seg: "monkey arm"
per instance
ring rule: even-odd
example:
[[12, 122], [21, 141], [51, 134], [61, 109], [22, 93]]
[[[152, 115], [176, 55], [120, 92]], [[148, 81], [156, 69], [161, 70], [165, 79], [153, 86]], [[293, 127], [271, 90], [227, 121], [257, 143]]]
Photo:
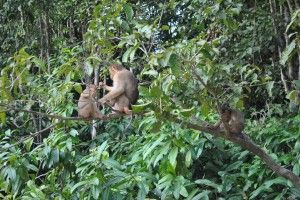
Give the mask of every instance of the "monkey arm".
[[90, 94], [88, 93], [83, 92], [81, 95], [81, 97], [88, 98], [90, 97]]
[[113, 87], [105, 85], [104, 88], [104, 89], [108, 91], [112, 91], [113, 89]]
[[121, 72], [120, 72], [116, 74], [115, 75], [113, 79], [113, 87], [108, 88], [111, 89], [108, 93], [99, 100], [99, 102], [103, 104], [104, 103], [108, 101], [110, 101], [121, 95], [125, 92], [125, 88], [127, 83], [127, 78], [128, 80], [127, 74], [125, 74]]
[[113, 88], [114, 87], [108, 86], [106, 84], [102, 82], [99, 83], [99, 88], [104, 88], [106, 90], [111, 91]]
[[109, 93], [102, 97], [99, 101], [101, 103], [106, 103], [104, 102], [109, 101], [113, 99], [114, 99], [124, 93], [125, 91], [124, 87], [116, 88], [112, 87], [112, 89]]

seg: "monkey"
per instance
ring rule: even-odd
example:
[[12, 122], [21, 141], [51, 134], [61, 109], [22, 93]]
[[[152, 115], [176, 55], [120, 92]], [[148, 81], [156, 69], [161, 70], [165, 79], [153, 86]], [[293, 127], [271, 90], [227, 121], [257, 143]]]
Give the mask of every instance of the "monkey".
[[[245, 122], [243, 113], [238, 110], [230, 108], [230, 107], [228, 104], [224, 104], [220, 106], [220, 113], [221, 117], [220, 121], [213, 125], [213, 129], [219, 128], [223, 131], [229, 131], [229, 133], [236, 134], [241, 134], [244, 128]], [[224, 124], [225, 122], [225, 126]]]
[[113, 86], [108, 86], [102, 82], [99, 83], [99, 87], [109, 91], [108, 93], [101, 98], [98, 102], [102, 105], [106, 103], [110, 105], [116, 111], [129, 115], [133, 112], [129, 109], [131, 109], [131, 105], [132, 105], [136, 103], [139, 96], [138, 86], [138, 82], [133, 73], [122, 66], [123, 65], [117, 64], [113, 64], [109, 66], [109, 69], [110, 77], [113, 81]]
[[86, 88], [81, 94], [78, 103], [78, 116], [81, 117], [85, 118], [86, 120], [90, 120], [94, 118], [100, 119], [102, 120], [106, 119], [106, 116], [104, 115], [98, 110], [96, 102], [94, 98], [96, 97], [96, 92], [97, 86], [93, 84], [89, 84]]

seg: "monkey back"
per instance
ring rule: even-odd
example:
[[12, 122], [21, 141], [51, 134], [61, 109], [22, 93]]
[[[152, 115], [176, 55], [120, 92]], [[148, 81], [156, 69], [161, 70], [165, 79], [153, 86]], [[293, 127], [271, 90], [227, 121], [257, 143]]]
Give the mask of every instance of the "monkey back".
[[139, 97], [138, 84], [138, 80], [135, 78], [133, 73], [125, 69], [120, 72], [124, 75], [122, 76], [125, 80], [125, 94], [128, 99], [129, 99], [130, 103], [131, 104], [135, 104], [137, 101]]

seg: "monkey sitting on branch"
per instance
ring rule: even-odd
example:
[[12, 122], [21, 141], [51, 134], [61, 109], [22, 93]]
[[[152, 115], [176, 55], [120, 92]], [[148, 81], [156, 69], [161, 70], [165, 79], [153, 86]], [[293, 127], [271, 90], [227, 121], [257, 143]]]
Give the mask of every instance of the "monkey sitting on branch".
[[231, 107], [227, 104], [223, 104], [219, 109], [221, 110], [219, 110], [221, 117], [220, 115], [221, 120], [211, 127], [214, 129], [220, 128], [221, 131], [225, 131], [234, 134], [241, 134], [244, 128], [245, 122], [243, 113], [238, 110], [230, 108]]
[[[138, 86], [138, 82], [132, 72], [124, 68], [122, 65], [118, 64], [112, 64], [109, 68], [110, 78], [111, 78], [113, 82], [113, 86], [108, 86], [102, 82], [99, 83], [99, 87], [109, 91], [109, 92], [100, 99], [99, 102], [103, 105], [106, 103], [111, 106], [112, 106], [112, 109], [118, 112], [127, 114], [128, 115], [132, 114], [132, 113], [131, 109], [130, 111], [131, 105], [136, 103], [139, 96]], [[110, 115], [115, 115], [118, 113], [113, 113]]]
[[95, 118], [97, 119], [104, 120], [106, 119], [106, 116], [101, 113], [98, 109], [97, 104], [95, 99], [96, 95], [97, 86], [93, 84], [89, 84], [86, 88], [81, 94], [78, 103], [78, 116], [81, 117], [85, 118], [87, 120], [91, 120]]

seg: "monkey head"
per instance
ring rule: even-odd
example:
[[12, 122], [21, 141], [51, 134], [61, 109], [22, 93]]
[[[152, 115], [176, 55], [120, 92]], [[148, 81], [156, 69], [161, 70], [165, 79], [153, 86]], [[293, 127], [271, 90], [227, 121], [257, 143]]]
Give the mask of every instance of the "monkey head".
[[223, 122], [229, 122], [231, 118], [232, 110], [229, 105], [228, 103], [223, 103], [225, 104], [222, 104], [220, 108], [221, 118]]
[[89, 84], [88, 87], [89, 92], [90, 96], [95, 97], [96, 96], [97, 86], [93, 84]]
[[114, 75], [119, 71], [123, 70], [124, 68], [122, 65], [118, 64], [112, 64], [111, 66], [110, 64], [109, 70], [110, 78], [113, 79]]

